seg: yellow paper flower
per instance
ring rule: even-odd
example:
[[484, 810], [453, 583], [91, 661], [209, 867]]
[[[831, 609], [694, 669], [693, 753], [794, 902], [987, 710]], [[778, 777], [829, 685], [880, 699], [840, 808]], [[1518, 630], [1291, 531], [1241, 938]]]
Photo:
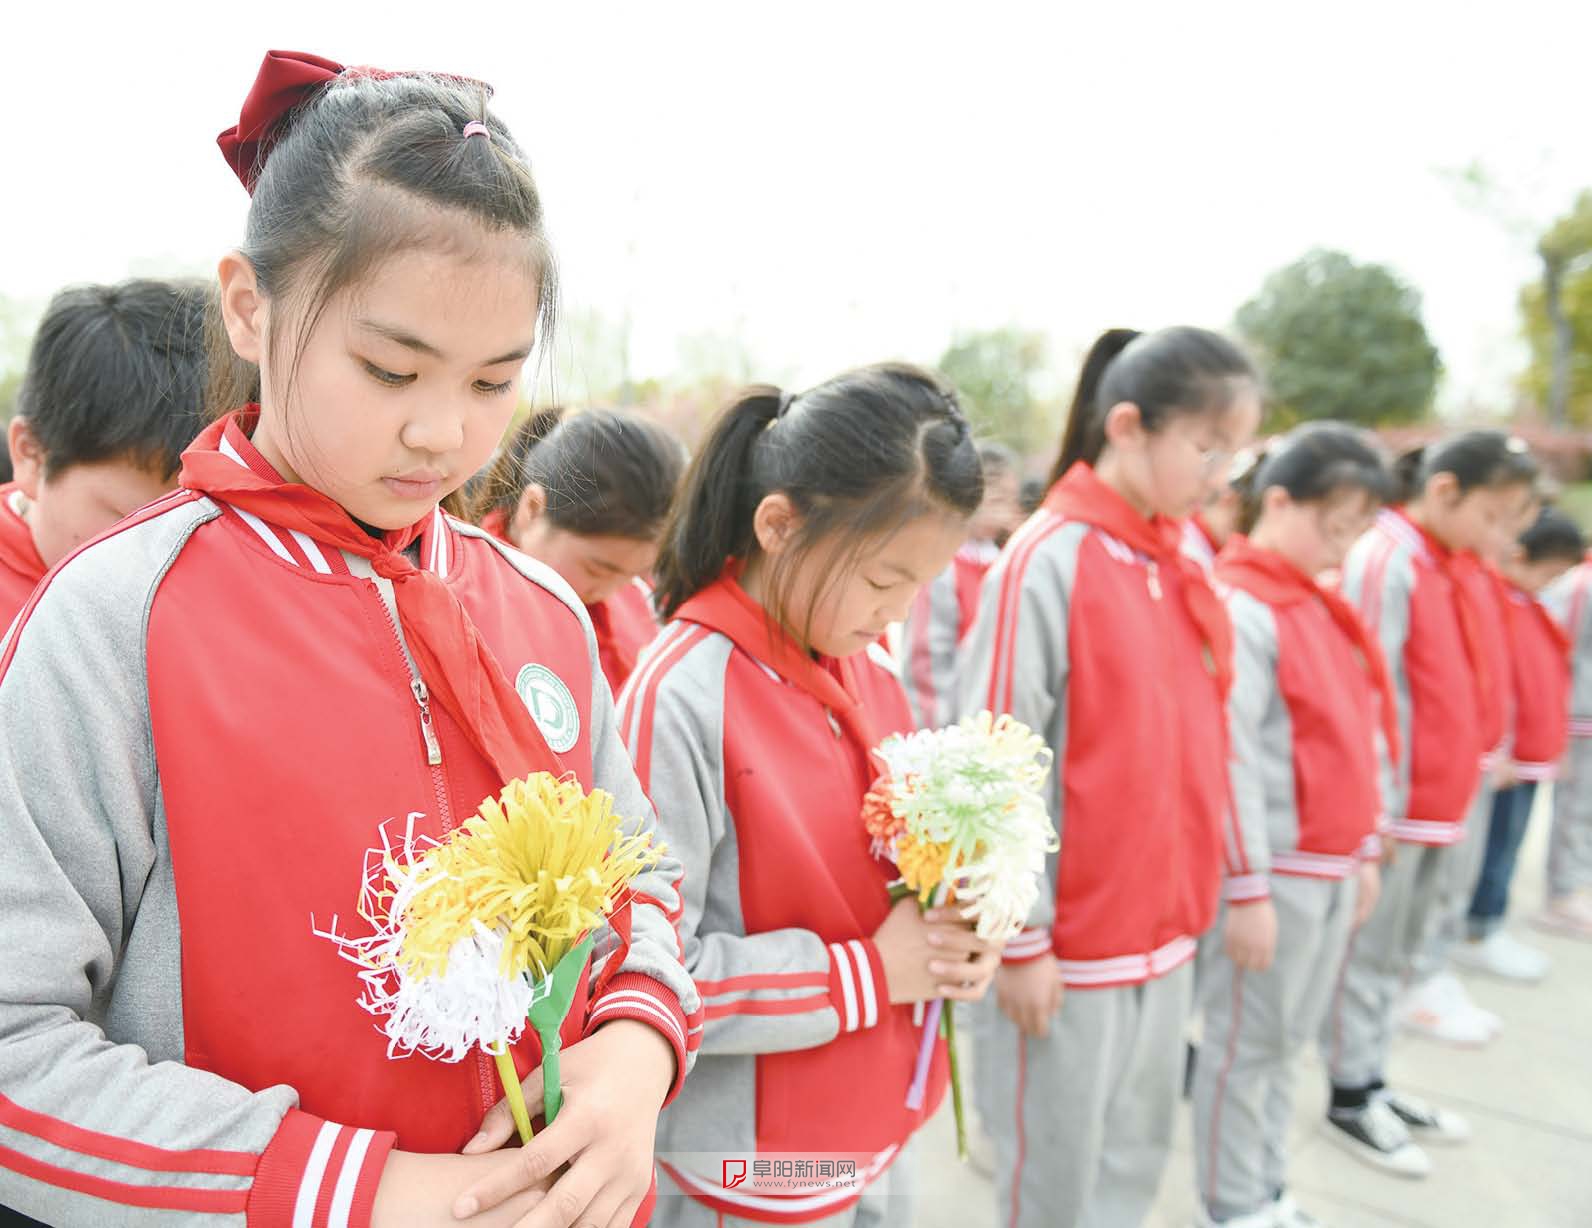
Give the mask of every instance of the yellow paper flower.
[[585, 934], [603, 922], [626, 883], [655, 863], [659, 853], [643, 830], [613, 813], [613, 798], [601, 789], [586, 793], [577, 780], [540, 773], [509, 783], [497, 799], [489, 798], [451, 839], [429, 852], [415, 868], [424, 885], [407, 897], [399, 922], [405, 935], [397, 960], [413, 976], [441, 974], [456, 943], [480, 924], [503, 933], [502, 973], [544, 977]]

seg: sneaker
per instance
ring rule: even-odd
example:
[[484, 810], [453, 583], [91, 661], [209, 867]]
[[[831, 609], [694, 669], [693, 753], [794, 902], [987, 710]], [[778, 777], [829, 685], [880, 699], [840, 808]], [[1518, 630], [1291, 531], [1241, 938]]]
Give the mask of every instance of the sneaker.
[[1375, 1097], [1360, 1109], [1330, 1111], [1327, 1118], [1327, 1136], [1352, 1155], [1377, 1168], [1398, 1175], [1417, 1179], [1426, 1177], [1431, 1170], [1430, 1158], [1412, 1139], [1409, 1129], [1382, 1097]]
[[1398, 1022], [1405, 1030], [1442, 1043], [1469, 1048], [1481, 1048], [1494, 1038], [1496, 1017], [1475, 1007], [1455, 978], [1445, 973], [1417, 985], [1405, 994], [1397, 1009]]
[[1584, 895], [1569, 895], [1550, 899], [1541, 912], [1531, 922], [1534, 926], [1547, 932], [1569, 937], [1592, 940], [1592, 899]]
[[1291, 1195], [1285, 1192], [1272, 1205], [1272, 1211], [1277, 1228], [1326, 1228], [1325, 1224], [1299, 1207]]
[[1454, 962], [1465, 968], [1509, 980], [1532, 983], [1540, 981], [1550, 969], [1551, 961], [1547, 955], [1519, 941], [1501, 930], [1496, 930], [1481, 941], [1457, 943], [1453, 953]]
[[1410, 1134], [1424, 1142], [1455, 1145], [1467, 1142], [1471, 1136], [1471, 1129], [1467, 1120], [1458, 1114], [1435, 1107], [1416, 1097], [1384, 1088], [1376, 1093], [1374, 1098], [1389, 1108], [1404, 1125]]

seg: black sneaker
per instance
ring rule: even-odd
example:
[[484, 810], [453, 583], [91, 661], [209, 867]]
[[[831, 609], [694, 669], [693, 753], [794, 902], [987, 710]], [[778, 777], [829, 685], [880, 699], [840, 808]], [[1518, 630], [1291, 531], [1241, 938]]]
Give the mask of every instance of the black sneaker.
[[1358, 1109], [1335, 1109], [1327, 1117], [1327, 1136], [1348, 1152], [1365, 1162], [1384, 1171], [1411, 1178], [1425, 1178], [1431, 1169], [1429, 1157], [1412, 1139], [1408, 1128], [1382, 1097], [1377, 1097]]
[[1427, 1142], [1451, 1145], [1467, 1142], [1472, 1135], [1468, 1121], [1460, 1115], [1434, 1107], [1416, 1097], [1384, 1088], [1375, 1094], [1405, 1125], [1413, 1136]]

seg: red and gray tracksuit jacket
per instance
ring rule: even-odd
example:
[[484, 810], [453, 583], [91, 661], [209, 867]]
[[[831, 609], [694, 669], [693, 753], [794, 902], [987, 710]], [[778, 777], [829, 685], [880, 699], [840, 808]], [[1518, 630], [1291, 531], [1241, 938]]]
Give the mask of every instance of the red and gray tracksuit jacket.
[[1468, 598], [1467, 608], [1473, 612], [1476, 637], [1480, 652], [1476, 672], [1482, 746], [1482, 771], [1489, 772], [1507, 759], [1514, 734], [1515, 709], [1512, 648], [1508, 623], [1508, 585], [1496, 568], [1470, 552], [1459, 552], [1452, 558], [1453, 571], [1462, 596]]
[[1571, 686], [1570, 642], [1568, 634], [1536, 596], [1511, 584], [1508, 589], [1508, 628], [1510, 637], [1515, 710], [1513, 754], [1515, 777], [1524, 782], [1556, 779], [1568, 742], [1568, 722]]
[[[904, 1107], [921, 1036], [910, 1005], [891, 1006], [880, 957], [870, 937], [890, 911], [887, 886], [896, 870], [873, 856], [860, 813], [876, 771], [823, 704], [720, 631], [676, 618], [647, 652], [620, 700], [621, 729], [669, 846], [687, 867], [679, 925], [684, 957], [704, 1001], [701, 1055], [683, 1092], [659, 1120], [658, 1153], [664, 1181], [721, 1213], [773, 1223], [800, 1223], [845, 1211], [860, 1196], [855, 1189], [787, 1196], [726, 1190], [718, 1157], [776, 1153], [852, 1157], [863, 1185], [883, 1172], [913, 1132], [933, 1114], [946, 1087], [943, 1046], [935, 1058], [925, 1105], [915, 1113]], [[878, 737], [913, 728], [911, 715], [887, 654], [874, 646], [849, 662], [863, 710]]]
[[21, 517], [19, 509], [21, 494], [14, 484], [0, 485], [0, 635], [9, 626], [26, 603], [33, 590], [43, 578], [47, 569], [39, 555], [30, 528]]
[[[1056, 784], [1047, 798], [1062, 844], [1048, 862], [1049, 879], [1025, 928], [1005, 949], [1009, 963], [1055, 955], [1065, 985], [1081, 989], [1131, 985], [1164, 976], [1193, 957], [1198, 938], [1213, 921], [1220, 889], [1224, 844], [1233, 841], [1222, 690], [1208, 667], [1205, 647], [1186, 610], [1180, 587], [1191, 580], [1178, 566], [1152, 560], [1102, 529], [1043, 507], [1011, 538], [983, 586], [979, 616], [966, 644], [961, 681], [961, 715], [985, 709], [1010, 714], [1037, 732], [1055, 752]], [[1095, 498], [1121, 504], [1117, 514], [1136, 514], [1092, 474], [1084, 474]]]
[[1001, 552], [992, 540], [967, 541], [957, 552], [950, 566], [918, 592], [901, 631], [900, 674], [917, 724], [923, 728], [939, 728], [956, 720], [958, 651], [976, 617], [982, 581]]
[[1235, 903], [1269, 897], [1269, 874], [1334, 879], [1346, 877], [1363, 857], [1380, 853], [1377, 833], [1380, 814], [1378, 741], [1380, 690], [1358, 643], [1340, 627], [1326, 604], [1332, 598], [1298, 571], [1293, 584], [1269, 582], [1265, 572], [1293, 571], [1284, 561], [1236, 537], [1214, 564], [1234, 627], [1234, 677], [1228, 700], [1230, 770], [1238, 830], [1238, 846], [1229, 849], [1224, 897]]
[[615, 697], [619, 694], [637, 664], [642, 652], [658, 633], [659, 629], [653, 604], [651, 587], [639, 577], [631, 580], [603, 602], [586, 607], [596, 636], [601, 667]]
[[[365, 1225], [388, 1149], [457, 1152], [500, 1096], [491, 1059], [394, 1061], [359, 998], [358, 970], [311, 930], [339, 914], [351, 930], [367, 848], [380, 847], [383, 822], [413, 818], [417, 834], [441, 838], [502, 784], [444, 710], [423, 703], [387, 582], [365, 561], [184, 490], [154, 503], [81, 550], [45, 581], [0, 650], [0, 1090], [0, 1202], [50, 1223], [337, 1228]], [[521, 692], [548, 741], [585, 785], [611, 791], [622, 813], [651, 816], [622, 744], [583, 607], [557, 576], [475, 529], [435, 513], [414, 561], [445, 579]], [[567, 1041], [621, 1016], [653, 1025], [672, 1044], [683, 1079], [700, 1022], [699, 998], [679, 960], [674, 926], [681, 864], [670, 855], [639, 881], [630, 945], [601, 996], [572, 1010]], [[523, 1073], [540, 1061], [533, 1032], [514, 1054]], [[612, 930], [603, 933], [597, 966], [620, 956]], [[239, 463], [264, 464], [239, 434]]]
[[1401, 755], [1395, 765], [1384, 758], [1380, 775], [1385, 832], [1401, 840], [1424, 845], [1448, 845], [1461, 838], [1466, 815], [1480, 779], [1480, 765], [1486, 749], [1481, 683], [1475, 663], [1483, 654], [1478, 617], [1456, 575], [1455, 555], [1399, 510], [1383, 510], [1372, 528], [1351, 549], [1342, 571], [1342, 593], [1360, 612], [1382, 646], [1395, 697]]
[[1571, 681], [1567, 732], [1570, 739], [1592, 739], [1592, 554], [1551, 584], [1542, 593], [1543, 604], [1563, 629], [1569, 641], [1571, 658]]

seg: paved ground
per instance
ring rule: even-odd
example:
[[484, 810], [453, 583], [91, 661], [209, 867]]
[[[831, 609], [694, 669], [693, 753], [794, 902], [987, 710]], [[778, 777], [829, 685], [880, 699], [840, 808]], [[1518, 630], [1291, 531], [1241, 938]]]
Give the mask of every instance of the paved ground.
[[[1402, 1041], [1393, 1056], [1392, 1082], [1469, 1116], [1476, 1136], [1467, 1147], [1433, 1151], [1434, 1171], [1426, 1181], [1411, 1182], [1370, 1170], [1332, 1145], [1317, 1130], [1325, 1102], [1324, 1079], [1313, 1054], [1302, 1059], [1293, 1136], [1295, 1194], [1330, 1228], [1592, 1228], [1592, 945], [1542, 935], [1521, 924], [1515, 932], [1553, 956], [1554, 970], [1540, 987], [1520, 987], [1475, 977], [1466, 981], [1475, 999], [1505, 1019], [1503, 1035], [1484, 1051], [1461, 1051], [1410, 1038]], [[975, 1228], [997, 1224], [990, 1181], [956, 1161], [948, 1103], [919, 1141], [916, 1228]], [[1156, 1215], [1144, 1228], [1188, 1228], [1192, 1221], [1193, 1195], [1187, 1111], [1180, 1113], [1178, 1144], [1160, 1192]], [[1540, 902], [1547, 815], [1538, 810], [1523, 855], [1513, 903], [1519, 917], [1528, 916]]]

